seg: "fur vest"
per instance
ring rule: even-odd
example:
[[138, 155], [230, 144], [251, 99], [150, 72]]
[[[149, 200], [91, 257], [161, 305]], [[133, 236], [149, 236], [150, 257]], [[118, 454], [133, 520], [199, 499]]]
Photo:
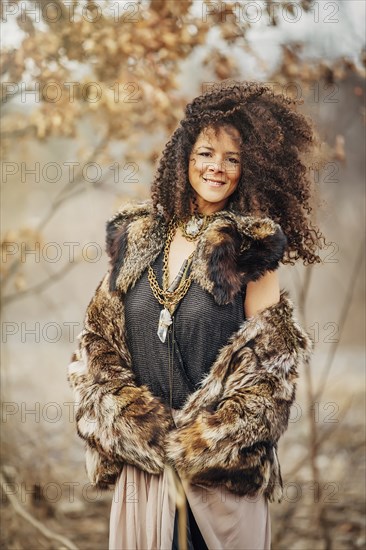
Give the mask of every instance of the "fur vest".
[[[206, 487], [224, 486], [237, 495], [265, 495], [270, 501], [281, 500], [283, 486], [277, 452], [278, 439], [287, 430], [291, 405], [294, 400], [299, 366], [309, 360], [313, 346], [311, 339], [295, 319], [292, 303], [286, 290], [281, 289], [279, 302], [246, 319], [220, 350], [209, 372], [201, 382], [199, 388], [189, 396], [174, 423], [167, 405], [153, 395], [147, 386], [138, 386], [135, 381], [124, 322], [124, 295], [156, 258], [165, 244], [167, 227], [162, 217], [153, 217], [151, 203], [128, 204], [107, 222], [107, 251], [110, 257], [110, 269], [99, 285], [87, 308], [83, 330], [79, 336], [79, 345], [68, 368], [68, 380], [74, 391], [77, 433], [86, 443], [86, 469], [89, 479], [97, 488], [106, 489], [113, 486], [126, 462], [152, 474], [161, 474], [166, 464], [174, 467], [181, 476]], [[257, 280], [268, 270], [277, 269], [288, 242], [280, 226], [268, 218], [240, 215], [228, 209], [215, 214], [214, 219], [199, 237], [192, 272], [194, 280], [213, 296], [218, 304], [228, 304], [247, 282]]]

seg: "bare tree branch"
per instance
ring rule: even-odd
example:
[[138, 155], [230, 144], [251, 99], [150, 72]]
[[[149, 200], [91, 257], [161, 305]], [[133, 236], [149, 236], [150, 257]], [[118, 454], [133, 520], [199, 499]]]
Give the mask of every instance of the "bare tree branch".
[[12, 506], [17, 514], [19, 515], [29, 523], [40, 532], [46, 538], [50, 540], [54, 540], [59, 542], [63, 546], [61, 547], [70, 550], [78, 550], [78, 547], [73, 544], [69, 539], [52, 531], [35, 518], [28, 512], [24, 509], [17, 499], [15, 495], [7, 492], [6, 487], [7, 482], [5, 478], [1, 472], [0, 475], [0, 479], [1, 485], [3, 492], [7, 497]]
[[7, 131], [0, 133], [0, 138], [2, 139], [7, 138], [20, 137], [24, 136], [33, 132], [35, 133], [37, 128], [35, 124], [32, 124], [25, 127], [26, 128], [16, 129], [11, 131]]
[[[49, 211], [39, 223], [35, 230], [41, 232], [63, 203], [70, 196], [66, 193], [71, 189], [75, 191], [75, 187], [79, 185], [83, 181], [82, 176], [82, 170], [79, 170], [73, 182], [68, 182], [59, 193], [54, 200]], [[109, 140], [109, 133], [107, 133], [100, 141], [89, 156], [87, 160], [87, 163], [98, 157], [104, 150]], [[17, 259], [11, 264], [6, 274], [3, 277], [3, 287], [7, 282], [17, 272], [21, 264], [21, 260]], [[24, 294], [17, 294], [12, 295], [16, 300], [15, 296], [19, 296]], [[9, 303], [5, 297], [4, 304]], [[103, 180], [97, 184], [104, 184]]]
[[[333, 434], [339, 427], [339, 426], [344, 419], [353, 402], [353, 396], [350, 396], [345, 405], [343, 410], [343, 414], [338, 422], [331, 425], [328, 429], [321, 432], [314, 443], [314, 449], [318, 452], [325, 441], [330, 438]], [[290, 477], [295, 475], [309, 460], [312, 452], [310, 448], [308, 453], [304, 455], [304, 457], [295, 464], [289, 472], [286, 472], [286, 475]]]
[[[296, 475], [311, 459], [313, 452], [318, 453], [324, 442], [330, 438], [339, 427], [340, 424], [344, 419], [353, 401], [352, 395], [346, 402], [342, 416], [338, 424], [332, 424], [330, 428], [321, 432], [314, 443], [314, 446], [309, 448], [308, 453], [303, 456], [301, 460], [296, 463], [289, 472], [286, 472], [286, 476], [290, 478]], [[281, 516], [282, 524], [289, 525], [297, 510], [297, 503], [292, 502]], [[284, 529], [279, 529], [272, 541], [273, 548], [280, 548], [280, 544], [286, 533]], [[331, 548], [331, 542], [328, 530], [321, 527], [326, 548]], [[319, 518], [322, 525], [325, 523], [326, 519], [322, 510], [321, 509]], [[318, 488], [317, 500], [320, 500], [320, 485], [313, 485]]]
[[366, 238], [361, 242], [354, 266], [350, 276], [343, 303], [337, 324], [339, 328], [339, 337], [333, 344], [330, 349], [322, 374], [318, 390], [313, 400], [318, 402], [323, 394], [328, 376], [329, 375], [342, 333], [345, 325], [346, 324], [356, 285], [356, 281], [364, 258], [365, 242]]
[[[82, 170], [80, 170], [76, 177], [75, 181], [69, 182], [64, 186], [54, 200], [52, 206], [50, 210], [37, 226], [37, 231], [42, 231], [46, 225], [60, 207], [66, 198], [65, 196], [71, 188], [72, 190], [83, 181], [82, 176]], [[86, 164], [97, 158], [104, 150], [109, 140], [109, 133], [107, 132], [105, 136], [101, 139], [88, 158]]]
[[38, 293], [44, 290], [57, 281], [64, 277], [66, 273], [72, 269], [78, 262], [69, 262], [61, 269], [56, 273], [51, 276], [45, 280], [23, 291], [17, 292], [9, 295], [2, 298], [2, 305], [7, 305], [12, 302], [16, 301], [26, 296], [34, 293]]
[[[321, 499], [322, 487], [320, 481], [320, 474], [318, 464], [318, 447], [317, 443], [318, 439], [318, 428], [313, 414], [312, 414], [314, 399], [314, 392], [313, 387], [312, 372], [308, 362], [305, 366], [306, 391], [307, 401], [307, 414], [309, 429], [309, 456], [312, 474], [312, 480], [315, 486], [318, 487], [319, 497], [314, 503], [318, 527], [322, 534], [326, 550], [330, 550], [332, 545], [331, 536], [326, 518], [326, 510]], [[299, 294], [299, 303], [302, 315], [304, 327], [306, 324], [306, 305], [308, 298], [312, 273], [312, 265], [305, 272], [305, 279]]]

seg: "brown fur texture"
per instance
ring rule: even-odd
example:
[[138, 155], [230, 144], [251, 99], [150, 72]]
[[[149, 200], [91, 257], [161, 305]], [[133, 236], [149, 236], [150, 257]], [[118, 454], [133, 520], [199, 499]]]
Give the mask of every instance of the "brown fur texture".
[[160, 473], [164, 466], [164, 439], [172, 423], [168, 408], [150, 393], [146, 386], [136, 386], [131, 368], [131, 360], [125, 338], [124, 316], [123, 303], [117, 295], [109, 292], [109, 276], [107, 275], [99, 286], [87, 310], [84, 329], [80, 336], [80, 345], [68, 370], [68, 379], [74, 391], [76, 406], [76, 421], [78, 434], [87, 444], [87, 470], [90, 480], [102, 489], [113, 483], [124, 463], [132, 464], [152, 474]]
[[[286, 291], [282, 290], [279, 302], [246, 320], [220, 351], [209, 373], [202, 382], [200, 388], [189, 397], [180, 413], [175, 427], [168, 407], [152, 394], [148, 388], [136, 384], [126, 338], [124, 319], [124, 295], [164, 247], [167, 227], [163, 220], [152, 215], [151, 202], [127, 205], [107, 223], [107, 245], [111, 266], [88, 306], [79, 346], [69, 367], [68, 378], [75, 395], [77, 432], [86, 442], [86, 467], [89, 479], [101, 489], [113, 486], [124, 464], [128, 463], [152, 474], [160, 474], [167, 463], [172, 464], [182, 476], [207, 486], [225, 485], [231, 491], [241, 495], [263, 493], [271, 500], [281, 498], [282, 479], [277, 454], [277, 442], [287, 427], [291, 404], [295, 396], [295, 382], [300, 364], [309, 357], [312, 345], [310, 338], [295, 319], [291, 301]], [[239, 215], [228, 210], [219, 212], [199, 238], [193, 272], [194, 279], [221, 304], [227, 303], [248, 281], [258, 279], [266, 270], [278, 267], [284, 253], [286, 239], [280, 227], [268, 218]]]
[[[247, 283], [258, 279], [267, 270], [275, 270], [283, 257], [287, 242], [280, 226], [268, 218], [240, 215], [228, 210], [215, 213], [214, 218], [199, 239], [191, 275], [202, 287], [213, 295], [218, 304], [223, 305], [231, 302], [236, 293]], [[133, 285], [150, 263], [155, 260], [165, 243], [167, 227], [163, 217], [154, 217], [151, 200], [144, 203], [124, 206], [107, 224], [107, 250], [111, 258], [111, 289], [126, 292], [129, 287]]]
[[[277, 455], [277, 442], [288, 426], [290, 409], [295, 397], [298, 366], [309, 359], [313, 343], [294, 318], [292, 304], [286, 291], [282, 289], [279, 302], [246, 320], [220, 352], [209, 373], [202, 382], [200, 388], [190, 396], [176, 419], [177, 430], [170, 433], [167, 442], [167, 457], [182, 476], [189, 478], [191, 482], [208, 486], [226, 485], [227, 489], [240, 495], [264, 492], [270, 499], [281, 498], [281, 478]], [[255, 481], [249, 491], [252, 477]]]

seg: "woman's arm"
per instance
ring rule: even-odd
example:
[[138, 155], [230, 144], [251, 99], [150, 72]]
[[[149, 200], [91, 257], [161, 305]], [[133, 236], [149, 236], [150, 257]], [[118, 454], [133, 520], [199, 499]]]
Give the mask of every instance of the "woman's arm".
[[280, 296], [280, 289], [278, 271], [268, 271], [258, 280], [254, 282], [250, 281], [247, 285], [244, 306], [245, 317], [248, 318], [253, 316], [268, 307], [279, 302]]

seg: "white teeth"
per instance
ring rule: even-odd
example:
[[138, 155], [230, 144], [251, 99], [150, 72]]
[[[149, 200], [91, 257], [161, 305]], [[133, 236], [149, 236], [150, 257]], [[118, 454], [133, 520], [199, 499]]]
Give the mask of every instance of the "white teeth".
[[204, 178], [206, 182], [208, 182], [212, 185], [218, 187], [224, 185], [224, 183], [219, 182], [206, 178]]

